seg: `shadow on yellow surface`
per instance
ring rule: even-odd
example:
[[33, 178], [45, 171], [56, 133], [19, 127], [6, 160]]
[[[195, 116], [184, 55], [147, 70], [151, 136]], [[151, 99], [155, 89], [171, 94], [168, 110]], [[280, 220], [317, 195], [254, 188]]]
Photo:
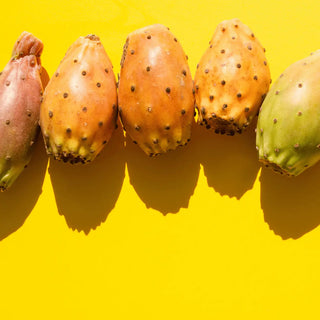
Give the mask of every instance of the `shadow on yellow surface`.
[[20, 228], [24, 223], [26, 219], [33, 209], [42, 191], [42, 186], [46, 170], [48, 158], [46, 154], [44, 145], [41, 136], [39, 136], [32, 158], [28, 166], [17, 179], [10, 189], [0, 194], [0, 240], [5, 238]]
[[100, 154], [91, 164], [83, 165], [81, 164], [73, 165], [53, 160], [50, 160], [49, 171], [59, 213], [64, 216], [69, 227], [74, 230], [83, 231], [87, 234], [105, 221], [108, 215], [115, 205], [120, 193], [124, 179], [125, 169], [124, 146], [124, 139], [122, 130], [120, 126], [114, 133], [110, 141], [105, 147]]
[[194, 134], [197, 146], [200, 162], [204, 168], [204, 173], [207, 179], [208, 185], [221, 194], [240, 199], [246, 191], [252, 189], [260, 166], [257, 159], [257, 154], [255, 146], [255, 134], [254, 129], [256, 124], [255, 120], [247, 129], [244, 133], [233, 136], [218, 135], [211, 130], [199, 126], [194, 130]]
[[318, 226], [320, 223], [320, 168], [319, 164], [307, 170], [297, 177], [288, 177], [277, 174], [268, 168], [262, 168], [260, 177], [261, 187], [261, 207], [264, 213], [264, 218], [272, 231], [283, 239], [288, 239], [290, 238], [297, 239]]
[[187, 146], [181, 147], [169, 153], [152, 158], [148, 157], [138, 146], [134, 144], [130, 138], [127, 138], [126, 149], [126, 157], [130, 182], [141, 199], [145, 203], [146, 207], [156, 209], [165, 215], [169, 213], [177, 213], [182, 208], [187, 208], [189, 203], [189, 199], [194, 192], [198, 179], [200, 167], [195, 151], [195, 145], [192, 140]]

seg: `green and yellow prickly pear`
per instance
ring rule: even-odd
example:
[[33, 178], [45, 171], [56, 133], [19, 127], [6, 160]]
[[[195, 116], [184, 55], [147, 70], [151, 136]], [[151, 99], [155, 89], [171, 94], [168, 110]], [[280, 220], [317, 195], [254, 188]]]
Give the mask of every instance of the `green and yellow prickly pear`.
[[212, 39], [209, 43], [210, 45], [198, 64], [195, 76], [195, 86], [196, 106], [198, 110], [198, 123], [206, 126], [207, 129], [212, 129], [217, 133], [231, 135], [242, 132], [250, 123], [261, 105], [270, 85], [270, 72], [263, 48], [250, 29], [238, 19], [222, 21], [217, 27]]
[[291, 176], [297, 176], [309, 167], [315, 164], [320, 158], [320, 50], [318, 50], [309, 56], [290, 65], [280, 76], [269, 91], [265, 100], [262, 105], [258, 120], [256, 135], [256, 142], [259, 153], [259, 160], [279, 173]]
[[119, 113], [123, 126], [134, 142], [138, 144], [147, 155], [154, 156], [174, 149], [178, 146], [185, 145], [190, 140], [191, 130], [194, 114], [194, 106], [193, 83], [186, 56], [180, 44], [168, 28], [160, 24], [156, 24], [135, 31], [129, 34], [125, 45], [122, 59], [119, 86]]
[[30, 161], [32, 153], [33, 146], [39, 132], [39, 128], [38, 124], [39, 120], [40, 106], [43, 87], [41, 80], [41, 73], [42, 69], [40, 61], [40, 56], [43, 49], [43, 45], [41, 41], [28, 32], [23, 32], [15, 43], [11, 59], [2, 71], [0, 78], [0, 135], [1, 139], [0, 148], [0, 190], [4, 191], [10, 187]]
[[116, 126], [117, 112], [117, 93], [116, 82], [111, 62], [99, 38], [93, 34], [77, 39], [70, 47], [53, 77], [50, 80], [44, 93], [40, 116], [40, 123], [46, 147], [47, 153], [56, 159], [72, 163], [87, 163], [95, 159], [110, 138]]

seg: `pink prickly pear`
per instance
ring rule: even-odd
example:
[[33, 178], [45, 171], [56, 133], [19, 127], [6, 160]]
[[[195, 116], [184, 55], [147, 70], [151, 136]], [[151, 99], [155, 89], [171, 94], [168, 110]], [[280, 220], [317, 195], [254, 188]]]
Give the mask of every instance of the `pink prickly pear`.
[[30, 161], [32, 153], [32, 147], [37, 137], [39, 126], [38, 127], [41, 99], [43, 88], [41, 80], [41, 71], [40, 56], [43, 49], [43, 45], [41, 41], [29, 33], [23, 32], [15, 43], [11, 59], [2, 71], [0, 78], [0, 135], [1, 139], [0, 146], [0, 190], [4, 191], [11, 186]]

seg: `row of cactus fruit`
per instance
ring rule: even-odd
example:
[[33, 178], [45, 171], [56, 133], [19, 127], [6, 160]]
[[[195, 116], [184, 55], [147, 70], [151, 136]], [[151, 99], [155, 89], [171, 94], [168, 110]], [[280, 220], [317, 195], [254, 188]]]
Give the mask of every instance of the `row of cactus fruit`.
[[188, 64], [188, 59], [179, 42], [166, 26], [158, 24], [149, 26], [132, 32], [127, 38], [123, 51], [120, 76], [117, 84], [111, 62], [99, 38], [94, 35], [79, 38], [71, 46], [50, 80], [41, 64], [42, 42], [31, 34], [24, 31], [14, 45], [12, 56], [0, 76], [0, 188], [2, 192], [10, 187], [30, 161], [34, 143], [41, 128], [47, 153], [56, 159], [72, 163], [87, 163], [93, 161], [110, 139], [117, 124], [118, 114], [126, 134], [149, 156], [155, 156], [185, 145], [190, 141], [192, 124], [197, 111], [197, 122], [216, 133], [231, 135], [243, 132], [257, 114], [259, 115], [256, 131], [256, 143], [260, 161], [280, 173], [295, 177], [320, 159], [320, 50], [288, 67], [270, 89], [271, 77], [264, 49], [252, 31], [237, 18], [220, 22], [198, 66], [193, 80]]

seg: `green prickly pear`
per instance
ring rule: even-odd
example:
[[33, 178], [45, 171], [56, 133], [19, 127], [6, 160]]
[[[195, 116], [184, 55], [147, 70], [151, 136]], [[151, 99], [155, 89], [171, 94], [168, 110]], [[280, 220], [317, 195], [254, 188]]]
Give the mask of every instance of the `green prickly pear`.
[[93, 34], [77, 39], [71, 46], [48, 84], [44, 93], [40, 116], [40, 123], [46, 147], [47, 153], [56, 159], [72, 163], [87, 163], [94, 160], [109, 140], [116, 126], [117, 112], [117, 93], [116, 82], [111, 62], [99, 38]]
[[259, 160], [267, 166], [271, 167], [277, 172], [291, 176], [297, 176], [309, 167], [315, 164], [320, 158], [320, 77], [319, 73], [320, 67], [320, 49], [309, 56], [290, 65], [279, 77], [270, 90], [260, 110], [256, 132], [256, 143], [259, 154]]
[[41, 71], [40, 56], [43, 49], [43, 45], [41, 41], [29, 33], [23, 32], [15, 43], [11, 59], [5, 67], [0, 77], [0, 135], [1, 139], [0, 148], [0, 190], [4, 191], [10, 187], [30, 161], [32, 153], [33, 145], [38, 135], [40, 106], [43, 87], [41, 80]]
[[132, 32], [128, 37], [124, 49], [121, 65], [119, 88], [119, 112], [122, 123], [125, 129], [134, 142], [138, 144], [145, 153], [150, 156], [158, 155], [174, 149], [178, 146], [186, 145], [190, 139], [194, 113], [194, 106], [193, 83], [186, 56], [180, 44], [166, 26], [155, 24]]
[[231, 135], [242, 132], [250, 123], [257, 113], [265, 96], [268, 91], [270, 84], [270, 72], [265, 55], [264, 49], [249, 27], [244, 24], [238, 19], [224, 20], [218, 25], [208, 48], [198, 64], [195, 76], [195, 88], [196, 104], [199, 116], [197, 121], [201, 125], [205, 125], [207, 129], [212, 129], [217, 133]]

